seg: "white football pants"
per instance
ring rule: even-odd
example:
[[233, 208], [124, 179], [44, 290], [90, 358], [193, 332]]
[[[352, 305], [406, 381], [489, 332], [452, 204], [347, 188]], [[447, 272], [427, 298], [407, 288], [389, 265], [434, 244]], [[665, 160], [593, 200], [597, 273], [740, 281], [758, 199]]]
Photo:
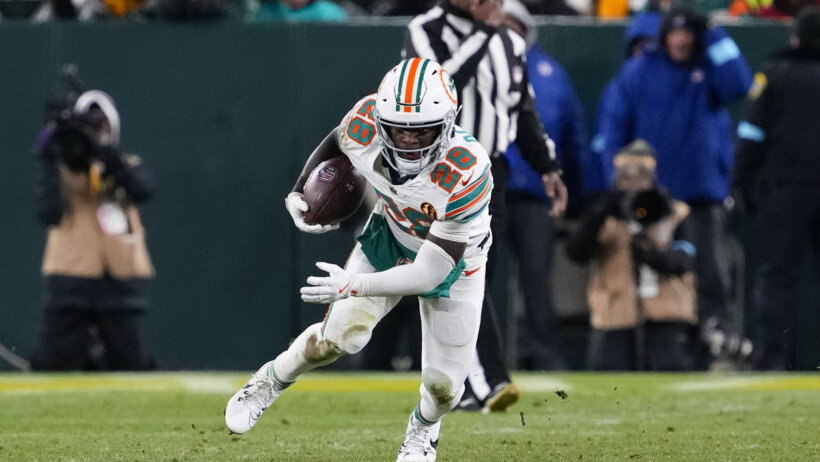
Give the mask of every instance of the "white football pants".
[[[472, 262], [450, 288], [450, 298], [419, 299], [422, 335], [422, 372], [421, 397], [418, 410], [422, 419], [428, 422], [436, 422], [457, 404], [464, 390], [463, 386], [475, 350], [484, 291], [486, 258], [470, 259], [480, 261], [480, 266]], [[310, 325], [276, 361], [273, 369], [280, 380], [290, 382], [306, 371], [328, 364], [344, 354], [358, 353], [370, 340], [373, 328], [397, 304], [401, 297], [351, 297], [331, 304], [324, 322]], [[344, 268], [353, 273], [370, 273], [375, 271], [357, 243]]]

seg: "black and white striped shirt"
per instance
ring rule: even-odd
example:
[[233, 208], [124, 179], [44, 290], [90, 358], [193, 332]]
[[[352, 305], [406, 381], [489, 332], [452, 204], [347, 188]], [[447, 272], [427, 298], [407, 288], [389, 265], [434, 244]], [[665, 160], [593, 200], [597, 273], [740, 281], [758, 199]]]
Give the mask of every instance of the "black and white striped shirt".
[[409, 32], [403, 53], [403, 58], [420, 57], [434, 60], [450, 73], [456, 84], [461, 109], [456, 123], [477, 138], [493, 158], [503, 155], [511, 141], [516, 141], [526, 160], [541, 174], [558, 169], [554, 152], [547, 147], [544, 131], [535, 109], [532, 90], [528, 82], [525, 64], [526, 45], [523, 39], [505, 26], [496, 28], [474, 20], [465, 12], [445, 2], [412, 19], [408, 26]]

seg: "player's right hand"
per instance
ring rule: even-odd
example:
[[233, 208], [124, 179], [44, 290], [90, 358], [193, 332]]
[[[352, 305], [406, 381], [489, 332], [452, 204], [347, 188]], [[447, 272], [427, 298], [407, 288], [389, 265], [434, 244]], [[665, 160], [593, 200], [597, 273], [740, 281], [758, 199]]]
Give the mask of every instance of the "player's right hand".
[[318, 224], [312, 225], [307, 224], [304, 220], [304, 215], [308, 210], [308, 205], [303, 199], [302, 193], [296, 192], [291, 192], [285, 199], [285, 205], [293, 220], [297, 228], [304, 232], [315, 234], [323, 233], [337, 229], [340, 224], [330, 225], [322, 225]]

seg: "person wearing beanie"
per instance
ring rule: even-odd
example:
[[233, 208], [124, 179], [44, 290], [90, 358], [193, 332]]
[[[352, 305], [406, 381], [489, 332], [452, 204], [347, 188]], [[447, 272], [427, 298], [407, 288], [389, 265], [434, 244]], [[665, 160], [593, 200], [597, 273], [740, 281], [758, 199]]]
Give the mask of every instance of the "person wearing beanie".
[[724, 338], [733, 337], [737, 328], [731, 308], [732, 285], [725, 200], [728, 196], [733, 159], [732, 124], [726, 105], [745, 96], [752, 83], [752, 74], [737, 45], [721, 27], [709, 25], [705, 18], [683, 7], [675, 7], [663, 15], [656, 46], [648, 48], [639, 56], [627, 61], [616, 76], [608, 109], [602, 116], [596, 137], [602, 159], [610, 159], [633, 139], [645, 139], [655, 151], [657, 160], [657, 181], [676, 199], [686, 202], [692, 208], [686, 224], [692, 228], [692, 239], [697, 249], [696, 260], [698, 307], [703, 339], [703, 353], [699, 358], [699, 368], [734, 366], [721, 349], [717, 357], [706, 348], [705, 342], [712, 340], [714, 327], [728, 334]]
[[816, 262], [820, 257], [816, 244], [820, 229], [820, 128], [820, 8], [812, 6], [802, 9], [794, 22], [790, 47], [775, 54], [754, 77], [755, 84], [749, 94], [749, 104], [744, 119], [738, 124], [737, 133], [738, 141], [733, 182], [733, 189], [736, 200], [755, 215], [757, 243], [753, 247], [758, 251], [752, 300], [753, 310], [753, 339], [752, 366], [761, 370], [782, 370], [791, 368], [799, 353], [793, 348], [796, 335], [812, 336], [820, 326], [805, 326], [798, 324], [798, 292], [803, 274], [809, 270], [803, 264], [807, 248], [811, 249]]
[[587, 367], [592, 370], [692, 370], [694, 363], [690, 351], [689, 332], [696, 321], [693, 263], [694, 247], [679, 226], [688, 214], [690, 208], [681, 201], [670, 199], [664, 189], [658, 186], [655, 175], [656, 161], [652, 148], [643, 140], [635, 140], [614, 156], [615, 185], [589, 210], [567, 242], [566, 254], [576, 262], [591, 265], [588, 292], [591, 330], [587, 354]]

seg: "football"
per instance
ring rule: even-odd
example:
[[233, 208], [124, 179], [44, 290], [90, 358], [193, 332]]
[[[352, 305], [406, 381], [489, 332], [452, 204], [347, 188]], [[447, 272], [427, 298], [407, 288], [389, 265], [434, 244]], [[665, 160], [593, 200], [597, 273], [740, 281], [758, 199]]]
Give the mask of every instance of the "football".
[[304, 217], [305, 222], [310, 225], [318, 224], [323, 225], [331, 225], [339, 223], [351, 216], [361, 204], [365, 196], [367, 181], [354, 167], [346, 155], [342, 155], [320, 163], [311, 173], [304, 186], [303, 197], [309, 208]]

